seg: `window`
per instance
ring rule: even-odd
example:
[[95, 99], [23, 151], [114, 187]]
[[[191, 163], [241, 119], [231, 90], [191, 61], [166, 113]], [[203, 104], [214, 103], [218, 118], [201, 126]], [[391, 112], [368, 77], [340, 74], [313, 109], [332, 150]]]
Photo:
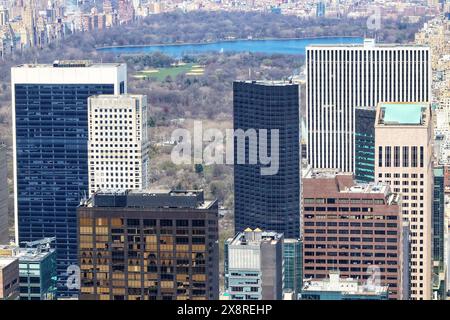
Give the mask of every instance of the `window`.
[[386, 167], [390, 167], [391, 165], [391, 148], [390, 146], [386, 146], [385, 149], [385, 165]]
[[400, 148], [399, 146], [395, 146], [394, 149], [394, 167], [400, 167]]

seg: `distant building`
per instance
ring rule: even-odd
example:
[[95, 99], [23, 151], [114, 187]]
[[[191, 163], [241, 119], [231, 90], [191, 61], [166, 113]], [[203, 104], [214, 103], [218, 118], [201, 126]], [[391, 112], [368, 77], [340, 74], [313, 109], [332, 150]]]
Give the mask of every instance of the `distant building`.
[[326, 279], [330, 270], [338, 270], [342, 276], [357, 279], [364, 282], [375, 274], [379, 274], [380, 284], [389, 287], [389, 298], [394, 299], [408, 299], [403, 294], [403, 282], [409, 280], [404, 273], [403, 264], [408, 265], [408, 257], [403, 255], [404, 250], [403, 233], [403, 221], [401, 211], [400, 195], [392, 192], [388, 185], [378, 184], [355, 184], [352, 174], [336, 173], [330, 170], [324, 171], [317, 170], [312, 172], [310, 177], [303, 177], [303, 247], [303, 279]]
[[284, 272], [284, 284], [283, 288], [284, 292], [292, 292], [295, 296], [301, 291], [303, 283], [303, 268], [302, 241], [299, 239], [284, 239], [283, 248]]
[[[235, 140], [234, 149], [234, 180], [235, 212], [235, 229], [237, 233], [243, 231], [246, 227], [263, 229], [283, 233], [286, 238], [298, 238], [300, 234], [300, 153], [299, 146], [300, 142], [299, 107], [299, 84], [281, 81], [236, 81], [233, 85], [233, 104], [234, 126], [235, 133], [241, 131], [250, 136], [241, 140], [242, 144]], [[277, 165], [278, 169], [274, 174], [262, 174], [261, 170], [270, 166], [259, 161], [264, 157], [261, 152], [262, 146], [259, 139], [266, 139], [261, 133], [261, 129], [267, 129], [267, 152], [271, 147], [271, 140], [272, 130], [277, 129], [279, 137], [278, 164], [274, 163], [274, 156], [271, 165]], [[245, 163], [239, 165], [237, 155], [245, 152]], [[250, 154], [257, 156], [257, 164], [250, 164], [249, 159]], [[271, 150], [267, 155], [274, 154]]]
[[374, 182], [375, 152], [374, 148], [375, 140], [375, 125], [376, 107], [356, 107], [355, 110], [355, 179], [360, 182]]
[[78, 209], [78, 259], [81, 270], [81, 300], [217, 300], [219, 296], [218, 210], [217, 201], [206, 201], [203, 197], [203, 191], [127, 191], [120, 192], [97, 192], [88, 200], [82, 203]]
[[305, 280], [301, 295], [301, 300], [389, 300], [388, 286], [372, 285], [361, 285], [357, 279], [347, 278], [344, 279], [340, 278], [339, 272], [335, 272], [331, 271], [329, 274], [329, 278], [318, 280]]
[[432, 243], [433, 185], [432, 144], [433, 134], [432, 129], [433, 120], [429, 103], [380, 103], [377, 108], [377, 113], [375, 127], [375, 178], [377, 182], [388, 184], [394, 192], [402, 195], [402, 217], [409, 222], [410, 228], [411, 252], [410, 256], [411, 284], [411, 298], [415, 300], [426, 300], [431, 299], [432, 277]]
[[148, 151], [147, 108], [147, 97], [142, 95], [101, 95], [88, 97], [89, 143], [88, 147], [89, 175], [89, 194], [106, 189], [126, 189], [133, 190], [146, 189], [148, 185]]
[[275, 232], [264, 232], [259, 229], [252, 230], [248, 228], [243, 232], [237, 233], [235, 237], [227, 240], [225, 244], [225, 289], [231, 300], [281, 300], [283, 293], [283, 235]]
[[8, 207], [9, 197], [7, 165], [7, 149], [6, 145], [0, 142], [0, 244], [8, 244], [10, 240], [9, 232], [9, 228]]
[[316, 17], [324, 17], [325, 15], [326, 5], [323, 1], [319, 1], [316, 5]]
[[0, 257], [0, 300], [19, 300], [19, 261], [17, 258], [9, 257]]

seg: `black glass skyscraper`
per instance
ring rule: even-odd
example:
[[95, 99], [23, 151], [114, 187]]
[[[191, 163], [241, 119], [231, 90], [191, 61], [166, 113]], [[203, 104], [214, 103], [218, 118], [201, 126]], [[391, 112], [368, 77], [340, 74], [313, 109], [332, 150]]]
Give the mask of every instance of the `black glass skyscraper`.
[[[256, 164], [250, 164], [249, 160], [251, 139], [247, 137], [245, 141], [245, 164], [237, 164], [237, 156], [239, 145], [235, 136], [234, 156], [235, 231], [240, 232], [248, 227], [279, 232], [284, 234], [286, 238], [298, 238], [300, 231], [300, 208], [299, 204], [300, 190], [299, 145], [300, 141], [299, 124], [299, 85], [287, 82], [259, 81], [240, 81], [233, 84], [234, 109], [234, 130], [242, 129], [246, 133], [253, 129], [257, 132], [256, 147], [253, 152], [256, 152], [258, 160]], [[260, 141], [261, 135], [260, 129], [267, 129], [268, 153], [270, 157], [271, 151], [271, 130], [277, 129], [279, 133], [279, 156], [278, 173], [270, 175], [262, 174], [261, 168], [269, 166], [261, 163]]]
[[355, 110], [355, 166], [354, 164], [355, 172], [355, 179], [360, 182], [374, 182], [375, 158], [375, 151], [374, 147], [375, 143], [375, 128], [374, 130], [376, 111], [375, 107], [357, 107]]
[[76, 286], [67, 286], [67, 266], [77, 263], [77, 233], [76, 210], [81, 198], [88, 193], [88, 126], [96, 123], [88, 123], [87, 100], [89, 96], [101, 94], [118, 94], [126, 89], [126, 66], [118, 64], [92, 64], [80, 61], [74, 62], [65, 61], [49, 65], [22, 65], [12, 69], [13, 107], [14, 111], [13, 118], [15, 158], [16, 241], [33, 241], [46, 237], [56, 237], [58, 292], [61, 295], [76, 293]]

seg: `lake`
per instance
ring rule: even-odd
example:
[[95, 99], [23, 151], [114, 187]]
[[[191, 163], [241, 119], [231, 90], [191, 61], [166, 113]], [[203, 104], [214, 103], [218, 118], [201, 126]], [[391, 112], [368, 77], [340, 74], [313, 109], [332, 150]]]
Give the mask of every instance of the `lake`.
[[99, 51], [110, 52], [118, 54], [131, 54], [142, 53], [161, 52], [170, 56], [179, 58], [187, 54], [195, 54], [207, 52], [247, 52], [273, 54], [289, 54], [296, 55], [305, 53], [305, 47], [312, 44], [358, 44], [363, 43], [363, 38], [357, 37], [325, 37], [323, 38], [295, 39], [252, 40], [244, 40], [222, 41], [208, 43], [186, 44], [149, 45], [139, 46], [123, 46], [98, 48]]

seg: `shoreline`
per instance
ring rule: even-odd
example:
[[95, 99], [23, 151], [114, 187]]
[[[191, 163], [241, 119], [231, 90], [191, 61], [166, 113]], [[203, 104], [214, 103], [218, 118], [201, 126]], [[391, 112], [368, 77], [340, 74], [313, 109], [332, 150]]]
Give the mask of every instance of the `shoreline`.
[[355, 38], [359, 38], [364, 39], [364, 37], [358, 36], [318, 36], [314, 37], [289, 38], [267, 38], [247, 39], [243, 38], [237, 39], [227, 39], [208, 42], [193, 42], [173, 43], [169, 43], [151, 44], [129, 45], [104, 46], [99, 47], [95, 47], [95, 50], [101, 51], [110, 49], [133, 48], [156, 47], [162, 47], [160, 46], [168, 47], [172, 46], [174, 47], [178, 46], [195, 45], [200, 45], [215, 44], [227, 42], [252, 41], [279, 41], [300, 40], [323, 39], [350, 38], [348, 39]]

